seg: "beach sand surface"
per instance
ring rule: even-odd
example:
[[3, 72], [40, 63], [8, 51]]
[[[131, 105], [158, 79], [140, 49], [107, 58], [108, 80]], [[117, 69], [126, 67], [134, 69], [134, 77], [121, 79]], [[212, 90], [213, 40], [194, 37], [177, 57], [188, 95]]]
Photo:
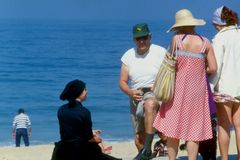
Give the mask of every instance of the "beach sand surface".
[[[0, 147], [0, 160], [50, 160], [51, 156], [54, 146], [53, 144], [49, 144], [45, 145], [39, 145], [27, 147], [17, 147], [19, 148], [13, 147]], [[112, 145], [113, 149], [111, 155], [119, 158], [123, 158], [123, 160], [131, 160], [136, 156], [137, 152], [133, 141], [129, 142], [113, 143], [105, 143], [108, 145]], [[234, 133], [232, 133], [230, 145], [229, 156], [231, 160], [237, 159], [237, 152], [235, 144], [235, 137]], [[187, 160], [187, 152], [185, 151], [180, 151], [179, 149], [178, 159], [181, 160]], [[160, 157], [153, 159], [155, 160], [168, 159], [167, 157]], [[219, 149], [217, 153], [219, 157]], [[199, 155], [199, 159], [201, 159], [200, 157]], [[156, 138], [155, 141], [157, 140]]]

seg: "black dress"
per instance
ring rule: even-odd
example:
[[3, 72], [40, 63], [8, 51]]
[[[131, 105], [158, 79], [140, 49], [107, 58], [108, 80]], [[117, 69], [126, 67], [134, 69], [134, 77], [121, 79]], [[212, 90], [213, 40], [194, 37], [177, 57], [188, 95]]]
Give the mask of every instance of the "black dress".
[[71, 105], [71, 107], [70, 108], [68, 103], [60, 107], [58, 111], [58, 118], [59, 122], [60, 130], [61, 141], [55, 144], [59, 146], [59, 148], [57, 152], [57, 160], [116, 160], [116, 158], [110, 156], [102, 153], [101, 149], [97, 143], [93, 142], [89, 142], [89, 140], [93, 138], [91, 114], [89, 110], [83, 106], [80, 102], [76, 101]]

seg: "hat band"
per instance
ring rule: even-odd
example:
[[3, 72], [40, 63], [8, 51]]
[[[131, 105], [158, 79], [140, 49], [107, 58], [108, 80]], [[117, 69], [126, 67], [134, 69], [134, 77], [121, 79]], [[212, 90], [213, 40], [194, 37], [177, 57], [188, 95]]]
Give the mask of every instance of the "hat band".
[[203, 22], [197, 21], [187, 21], [183, 22], [184, 21], [177, 23], [170, 28], [172, 28], [184, 26], [193, 26], [204, 25], [205, 24], [204, 20]]

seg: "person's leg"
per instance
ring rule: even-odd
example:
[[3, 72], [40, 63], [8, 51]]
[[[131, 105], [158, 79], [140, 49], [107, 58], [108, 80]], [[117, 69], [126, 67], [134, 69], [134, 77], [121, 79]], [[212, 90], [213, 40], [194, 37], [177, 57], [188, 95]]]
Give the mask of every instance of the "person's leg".
[[216, 160], [217, 152], [216, 154], [217, 150], [217, 141], [216, 124], [217, 123], [215, 119], [216, 118], [212, 118], [211, 125], [212, 123], [212, 130], [213, 138], [211, 139], [206, 140], [202, 141], [199, 142], [199, 147], [198, 151], [202, 157], [203, 159], [204, 160]]
[[240, 159], [240, 104], [238, 103], [234, 103], [232, 113], [233, 120], [234, 130], [235, 128], [236, 143], [238, 155], [238, 159]]
[[211, 144], [210, 155], [211, 160], [216, 160], [217, 154], [217, 122], [215, 118], [213, 119], [212, 120], [212, 125], [213, 133], [212, 131], [213, 135], [212, 142]]
[[144, 120], [146, 136], [145, 140], [144, 147], [146, 150], [151, 151], [151, 147], [155, 132], [156, 132], [155, 128], [153, 127], [153, 123], [155, 119], [159, 106], [158, 101], [154, 98], [150, 98], [146, 100], [144, 104], [144, 109], [145, 115]]
[[210, 159], [212, 160], [216, 160], [217, 154], [217, 135], [216, 131], [213, 131], [213, 137], [211, 141], [210, 148]]
[[218, 140], [221, 157], [222, 160], [227, 160], [228, 158], [228, 154], [230, 139], [230, 129], [232, 121], [231, 114], [232, 116], [232, 103], [228, 102], [226, 103], [218, 103], [217, 102], [216, 107], [218, 122]]
[[29, 139], [27, 129], [22, 129], [22, 134], [25, 146], [29, 146]]
[[136, 113], [137, 105], [138, 103], [134, 101], [131, 98], [130, 101], [130, 114], [134, 130], [134, 139], [135, 145], [139, 152], [142, 149], [145, 141], [145, 127], [143, 121], [143, 119], [141, 119], [137, 118]]
[[16, 143], [16, 147], [20, 147], [21, 134], [20, 133], [19, 129], [16, 130], [16, 135], [15, 139]]
[[149, 98], [145, 101], [144, 106], [144, 111], [145, 115], [144, 119], [145, 133], [145, 140], [143, 148], [139, 154], [137, 155], [135, 159], [138, 160], [150, 158], [152, 154], [152, 150], [151, 149], [153, 138], [154, 138], [155, 130], [153, 126], [153, 123], [155, 119], [157, 112], [158, 108], [158, 101], [154, 98]]
[[200, 156], [201, 154], [203, 160], [210, 160], [210, 150], [211, 140], [203, 140], [205, 141], [200, 141], [199, 144], [198, 153], [200, 153]]
[[144, 120], [145, 128], [145, 132], [149, 134], [154, 134], [156, 130], [154, 129], [153, 124], [154, 121], [159, 107], [159, 105], [158, 101], [154, 98], [150, 98], [146, 100], [144, 106], [145, 116]]
[[177, 155], [178, 153], [179, 139], [172, 138], [168, 137], [167, 140], [168, 154], [169, 160], [176, 160]]
[[186, 145], [186, 147], [188, 154], [188, 160], [196, 160], [198, 155], [199, 142], [189, 141], [188, 141]]
[[139, 131], [141, 132], [135, 133], [135, 139], [134, 140], [136, 148], [137, 146], [138, 151], [139, 151], [143, 148], [145, 140], [145, 132], [143, 131]]
[[158, 101], [154, 98], [150, 98], [146, 100], [144, 106], [145, 116], [144, 120], [146, 136], [146, 140], [144, 146], [145, 149], [150, 150], [151, 150], [151, 147], [155, 132], [156, 131], [154, 127], [153, 128], [153, 123], [155, 119], [159, 106]]

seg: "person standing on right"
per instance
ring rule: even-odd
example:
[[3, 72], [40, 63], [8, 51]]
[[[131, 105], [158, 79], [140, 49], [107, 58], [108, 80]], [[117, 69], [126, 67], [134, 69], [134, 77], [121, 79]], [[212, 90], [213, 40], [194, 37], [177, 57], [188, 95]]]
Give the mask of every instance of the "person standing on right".
[[180, 139], [187, 142], [186, 147], [188, 154], [188, 160], [196, 160], [198, 155], [199, 141], [207, 140], [212, 138], [212, 131], [210, 113], [207, 80], [207, 73], [210, 74], [215, 73], [217, 69], [216, 59], [211, 45], [208, 39], [196, 33], [195, 26], [200, 26], [205, 24], [205, 20], [194, 18], [191, 12], [185, 8], [176, 13], [175, 18], [175, 24], [171, 27], [169, 31], [175, 31], [175, 34], [172, 40], [169, 52], [176, 54], [177, 58], [176, 69], [176, 77], [174, 95], [173, 99], [167, 102], [162, 104], [154, 122], [154, 127], [160, 132], [167, 136], [167, 143], [169, 160], [176, 160], [178, 152], [178, 147]]
[[238, 26], [238, 18], [237, 13], [225, 6], [223, 6], [215, 10], [212, 21], [214, 26], [218, 32], [215, 36], [213, 40], [213, 47], [215, 52], [218, 65], [218, 70], [216, 74], [212, 75], [210, 80], [214, 87], [214, 97], [216, 104], [217, 115], [218, 121], [218, 139], [221, 157], [222, 160], [228, 160], [228, 151], [229, 149], [231, 125], [233, 124], [235, 131], [237, 149], [238, 155], [238, 159], [240, 159], [240, 98], [239, 100], [240, 92], [240, 73], [239, 75], [240, 67], [240, 30]]
[[32, 132], [30, 119], [29, 118], [27, 114], [26, 116], [24, 109], [22, 108], [21, 107], [18, 111], [18, 115], [15, 116], [13, 122], [12, 135], [14, 139], [15, 137], [16, 143], [16, 147], [20, 147], [21, 136], [23, 139], [25, 146], [29, 146], [29, 137], [30, 137]]

